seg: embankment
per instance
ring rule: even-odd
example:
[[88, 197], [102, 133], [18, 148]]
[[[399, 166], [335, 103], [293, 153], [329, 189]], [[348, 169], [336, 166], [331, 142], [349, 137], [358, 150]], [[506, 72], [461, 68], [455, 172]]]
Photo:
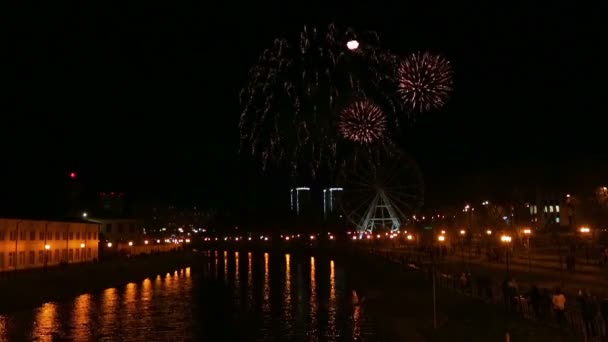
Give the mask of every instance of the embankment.
[[482, 301], [459, 293], [449, 292], [438, 287], [436, 293], [437, 329], [433, 329], [433, 296], [431, 280], [424, 274], [370, 255], [353, 254], [348, 259], [350, 264], [349, 271], [355, 285], [360, 287], [359, 292], [366, 297], [364, 308], [382, 335], [381, 341], [478, 341], [482, 342], [505, 341], [507, 331], [513, 341], [576, 341], [574, 334], [536, 322], [527, 320], [507, 311], [504, 307], [488, 304]]
[[117, 286], [174, 271], [180, 268], [189, 266], [204, 257], [200, 254], [190, 251], [180, 251], [151, 255], [141, 256], [129, 259], [119, 259], [94, 263], [67, 265], [45, 269], [31, 270], [19, 272], [8, 272], [0, 274], [0, 313], [4, 313], [31, 308], [49, 301], [57, 301], [73, 297], [80, 294]]

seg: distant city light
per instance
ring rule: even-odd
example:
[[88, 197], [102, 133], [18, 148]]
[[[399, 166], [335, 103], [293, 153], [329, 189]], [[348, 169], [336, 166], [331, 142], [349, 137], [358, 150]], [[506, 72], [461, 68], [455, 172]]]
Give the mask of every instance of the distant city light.
[[107, 247], [111, 248], [112, 247], [112, 243], [110, 242], [108, 242], [107, 245]]
[[75, 179], [77, 176], [78, 175], [74, 172], [70, 172], [69, 176], [71, 179]]
[[144, 244], [148, 245], [147, 244], [150, 242], [148, 240], [144, 240]]
[[445, 236], [443, 235], [439, 235], [438, 237], [438, 241], [442, 242], [445, 241]]
[[83, 218], [87, 218], [88, 215], [87, 212], [83, 212], [82, 215]]
[[503, 235], [502, 237], [501, 235], [501, 241], [505, 243], [510, 243], [512, 239], [511, 238], [511, 237], [507, 235]]
[[129, 241], [128, 245], [131, 246], [133, 246], [133, 242], [131, 241]]

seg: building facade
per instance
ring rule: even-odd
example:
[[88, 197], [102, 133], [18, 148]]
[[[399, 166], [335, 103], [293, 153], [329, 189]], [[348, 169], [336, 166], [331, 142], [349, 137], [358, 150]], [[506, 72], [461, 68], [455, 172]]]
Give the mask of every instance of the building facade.
[[87, 220], [99, 225], [99, 232], [104, 241], [101, 242], [105, 243], [110, 242], [114, 244], [131, 242], [138, 243], [142, 242], [145, 237], [145, 234], [143, 224], [143, 220], [126, 218], [91, 218]]
[[24, 269], [39, 268], [67, 263], [77, 263], [93, 261], [98, 259], [98, 234], [99, 224], [84, 222], [69, 222], [16, 219], [6, 219], [0, 218], [0, 271], [12, 271]]

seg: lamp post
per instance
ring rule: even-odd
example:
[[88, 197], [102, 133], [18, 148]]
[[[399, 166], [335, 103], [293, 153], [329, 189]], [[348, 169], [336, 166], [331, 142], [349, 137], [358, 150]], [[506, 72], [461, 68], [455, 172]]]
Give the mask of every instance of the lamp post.
[[[433, 258], [432, 280], [433, 298], [433, 326], [435, 330], [437, 327], [437, 320], [436, 299], [436, 265], [435, 258]], [[441, 253], [442, 248], [441, 244], [445, 241], [445, 235], [442, 234], [437, 237], [437, 240], [439, 244], [439, 259], [441, 259]]]
[[48, 263], [49, 255], [51, 247], [50, 244], [45, 244], [44, 249], [45, 247], [44, 269], [45, 268], [46, 268]]
[[531, 229], [524, 229], [523, 232], [526, 237], [527, 247], [528, 260], [529, 268], [529, 272], [532, 272], [531, 265], [531, 242], [530, 237], [531, 233]]
[[502, 235], [501, 238], [501, 242], [505, 244], [506, 260], [506, 265], [507, 279], [509, 276], [509, 245], [511, 242], [511, 237], [507, 235]]
[[462, 264], [465, 265], [465, 250], [464, 252], [465, 246], [465, 241], [466, 231], [464, 230], [460, 230], [461, 242], [461, 248], [462, 260]]
[[583, 239], [586, 239], [584, 245], [585, 245], [586, 263], [589, 264], [589, 243], [590, 239], [586, 238], [586, 237], [590, 236], [590, 232], [591, 232], [590, 228], [585, 226], [580, 228], [579, 231], [580, 232]]

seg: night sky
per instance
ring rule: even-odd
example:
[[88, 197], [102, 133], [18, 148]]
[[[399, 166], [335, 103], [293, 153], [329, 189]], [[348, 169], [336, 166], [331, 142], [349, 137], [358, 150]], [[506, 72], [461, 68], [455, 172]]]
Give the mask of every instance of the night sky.
[[329, 22], [378, 31], [385, 46], [400, 54], [426, 49], [443, 55], [452, 62], [455, 70], [455, 91], [445, 110], [420, 116], [408, 132], [408, 149], [423, 168], [429, 204], [460, 200], [467, 196], [494, 195], [515, 184], [533, 184], [539, 179], [553, 178], [556, 182], [592, 174], [606, 173], [606, 137], [599, 130], [603, 121], [592, 95], [582, 89], [588, 75], [578, 39], [581, 32], [570, 8], [552, 2], [551, 7], [486, 1], [475, 4], [451, 0], [447, 6], [420, 0], [421, 6], [394, 1], [392, 5], [353, 4], [324, 7], [269, 4], [258, 7], [233, 4], [212, 8], [202, 2], [172, 2], [144, 1], [115, 4], [106, 2], [66, 4], [55, 2], [14, 9], [14, 15], [8, 16], [8, 47], [1, 50], [8, 58], [2, 77], [8, 86], [9, 107], [3, 111], [0, 135], [2, 166], [0, 173], [0, 203], [5, 209], [32, 205], [32, 210], [44, 210], [49, 200], [64, 186], [68, 173], [73, 170], [90, 191], [124, 191], [133, 198], [159, 199], [185, 205], [192, 203], [213, 207], [238, 207], [271, 205], [278, 200], [286, 205], [287, 191], [284, 184], [260, 176], [258, 171], [238, 156], [238, 92], [245, 83], [248, 69], [275, 37], [296, 37], [304, 24], [326, 26]]

